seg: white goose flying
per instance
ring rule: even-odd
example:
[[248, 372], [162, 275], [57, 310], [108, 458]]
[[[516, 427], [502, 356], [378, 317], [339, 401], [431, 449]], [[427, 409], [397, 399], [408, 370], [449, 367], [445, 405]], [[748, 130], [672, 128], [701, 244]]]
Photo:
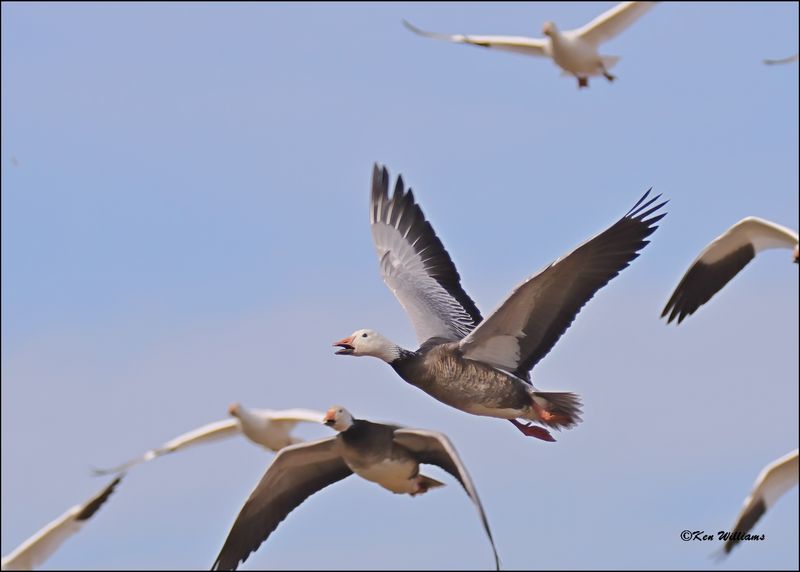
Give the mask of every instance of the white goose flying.
[[[768, 464], [760, 473], [749, 495], [746, 499], [731, 532], [743, 535], [750, 531], [764, 513], [774, 505], [784, 493], [798, 484], [798, 449]], [[740, 541], [740, 537], [734, 533], [726, 542], [723, 547], [724, 553], [728, 554]]]
[[431, 38], [536, 56], [549, 57], [568, 75], [577, 77], [579, 88], [588, 87], [588, 77], [602, 75], [611, 82], [616, 78], [607, 71], [620, 59], [615, 56], [603, 56], [598, 53], [599, 45], [615, 37], [654, 6], [657, 2], [621, 2], [582, 27], [573, 30], [559, 31], [554, 22], [545, 22], [542, 31], [546, 38], [535, 38], [516, 36], [502, 36], [452, 35], [424, 31], [403, 20], [404, 25], [414, 33]]
[[299, 421], [322, 424], [324, 413], [303, 409], [293, 409], [277, 411], [269, 410], [247, 409], [236, 402], [229, 406], [229, 413], [233, 418], [208, 424], [174, 438], [160, 447], [148, 451], [142, 455], [110, 469], [98, 469], [93, 472], [102, 475], [125, 471], [135, 465], [194, 445], [231, 437], [242, 434], [251, 441], [273, 451], [277, 451], [286, 446], [303, 441], [291, 436], [290, 432]]
[[123, 476], [118, 476], [98, 493], [86, 502], [71, 508], [60, 517], [52, 522], [25, 541], [7, 556], [2, 558], [0, 569], [5, 570], [32, 570], [44, 563], [68, 538], [77, 533], [108, 499]]
[[414, 327], [420, 347], [415, 351], [405, 350], [373, 330], [362, 329], [335, 343], [338, 355], [377, 357], [391, 365], [401, 378], [448, 405], [471, 414], [507, 419], [526, 435], [549, 441], [555, 441], [547, 429], [518, 421], [522, 419], [557, 429], [574, 427], [580, 420], [579, 396], [568, 392], [542, 392], [531, 385], [530, 371], [551, 350], [592, 296], [638, 257], [661, 218], [659, 196], [649, 198], [649, 190], [618, 222], [521, 283], [491, 315], [484, 320], [477, 307], [461, 286], [460, 277], [445, 248], [399, 176], [393, 194], [389, 196], [389, 173], [374, 165], [369, 219], [382, 277], [406, 311]]
[[798, 234], [790, 229], [769, 221], [755, 217], [747, 217], [734, 225], [708, 245], [692, 264], [679, 283], [662, 312], [662, 318], [668, 315], [668, 324], [677, 318], [677, 324], [681, 323], [685, 317], [694, 313], [699, 307], [707, 302], [752, 260], [756, 254], [765, 250], [779, 248], [793, 249], [793, 262], [798, 263]]
[[[457, 479], [474, 504], [492, 548], [495, 565], [499, 571], [499, 560], [487, 519], [472, 480], [452, 444], [444, 434], [427, 430], [406, 428], [356, 419], [344, 407], [336, 406], [329, 408], [324, 423], [336, 430], [338, 435], [315, 441], [286, 447], [279, 452], [241, 509], [211, 570], [233, 570], [264, 542], [284, 519], [310, 496], [326, 487], [347, 477], [354, 473], [396, 494], [418, 495], [445, 484], [420, 473], [420, 464], [436, 465]], [[332, 519], [332, 525], [355, 527], [359, 519], [352, 514]], [[357, 549], [362, 531], [355, 530], [353, 551]], [[398, 549], [407, 549], [407, 538], [400, 538]]]

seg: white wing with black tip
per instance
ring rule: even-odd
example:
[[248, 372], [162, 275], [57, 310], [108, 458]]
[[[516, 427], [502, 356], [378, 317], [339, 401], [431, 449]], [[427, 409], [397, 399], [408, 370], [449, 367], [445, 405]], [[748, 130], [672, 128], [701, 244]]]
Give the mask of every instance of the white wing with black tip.
[[98, 493], [86, 502], [75, 506], [24, 542], [7, 556], [2, 558], [1, 570], [31, 570], [36, 568], [46, 561], [67, 539], [79, 531], [82, 527], [99, 509], [108, 499], [121, 480], [122, 476], [118, 476]]
[[436, 39], [488, 48], [534, 56], [547, 56], [546, 49], [547, 41], [543, 39], [525, 37], [519, 36], [479, 35], [446, 34], [424, 31], [403, 19], [404, 26], [411, 31], [421, 36]]
[[461, 286], [458, 272], [444, 247], [414, 199], [411, 189], [405, 190], [402, 177], [398, 177], [393, 194], [389, 197], [389, 174], [385, 167], [381, 169], [376, 163], [373, 170], [370, 215], [372, 235], [383, 278], [409, 316], [420, 344], [433, 337], [456, 341], [468, 334], [481, 320], [480, 312]]
[[[798, 449], [771, 463], [764, 468], [759, 475], [750, 494], [745, 501], [741, 511], [731, 531], [744, 534], [751, 530], [764, 513], [770, 508], [790, 489], [798, 484]], [[723, 548], [725, 553], [729, 553], [738, 542], [734, 534], [725, 544]]]
[[488, 522], [476, 489], [464, 465], [454, 447], [447, 437], [440, 433], [426, 430], [405, 428], [395, 430], [393, 440], [398, 444], [413, 452], [419, 463], [435, 465], [443, 469], [459, 481], [477, 509], [483, 526], [491, 544], [497, 570], [500, 570], [500, 561]]
[[601, 288], [639, 256], [638, 252], [650, 242], [644, 239], [656, 230], [655, 224], [666, 214], [655, 214], [667, 201], [652, 206], [661, 196], [649, 198], [649, 190], [627, 214], [606, 230], [550, 265], [518, 286], [504, 302], [460, 343], [464, 358], [484, 362], [528, 380], [528, 373], [552, 348], [585, 304]]
[[798, 234], [785, 227], [757, 217], [747, 217], [731, 227], [709, 244], [694, 261], [672, 294], [661, 314], [662, 318], [669, 315], [666, 322], [670, 323], [677, 318], [677, 325], [707, 302], [735, 276], [761, 251], [777, 248], [796, 248], [798, 243]]
[[310, 496], [329, 485], [343, 479], [353, 473], [339, 453], [336, 446], [337, 436], [285, 447], [278, 453], [240, 511], [211, 570], [234, 570], [243, 562], [265, 541], [290, 512], [296, 508]]
[[241, 433], [241, 427], [238, 419], [232, 418], [224, 420], [213, 422], [183, 434], [169, 441], [160, 447], [148, 451], [141, 455], [118, 466], [107, 469], [95, 469], [94, 474], [101, 475], [123, 472], [138, 464], [151, 460], [169, 453], [175, 452], [197, 444], [205, 443], [231, 437]]

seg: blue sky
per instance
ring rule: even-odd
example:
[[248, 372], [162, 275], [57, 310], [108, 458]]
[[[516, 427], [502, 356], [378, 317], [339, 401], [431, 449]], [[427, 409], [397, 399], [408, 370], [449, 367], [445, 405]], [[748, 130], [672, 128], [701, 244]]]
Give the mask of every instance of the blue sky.
[[[577, 28], [614, 3], [456, 3], [452, 4], [2, 4], [2, 554], [105, 483], [89, 476], [90, 466], [114, 464], [192, 428], [223, 417], [230, 402], [266, 408], [347, 406], [356, 416], [445, 431], [462, 455], [481, 495], [505, 568], [798, 568], [798, 493], [795, 487], [756, 527], [768, 540], [741, 547], [721, 565], [710, 558], [720, 543], [681, 542], [682, 529], [726, 530], [762, 466], [798, 446], [798, 273], [786, 251], [766, 252], [708, 305], [676, 329], [657, 317], [684, 270], [706, 243], [742, 217], [753, 214], [798, 229], [798, 65], [763, 66], [761, 60], [798, 51], [798, 3], [662, 3], [603, 49], [621, 58], [613, 85], [599, 78], [581, 91], [549, 61], [420, 39], [400, 26], [402, 17], [433, 31], [538, 35], [544, 21]], [[670, 200], [668, 214], [641, 257], [596, 296], [533, 374], [538, 388], [581, 393], [585, 421], [552, 444], [524, 438], [508, 423], [457, 412], [409, 386], [378, 360], [335, 358], [330, 343], [362, 327], [375, 328], [406, 347], [415, 345], [411, 324], [380, 278], [367, 224], [369, 178], [374, 160], [403, 175], [458, 266], [464, 286], [486, 314], [520, 281], [616, 220], [651, 186]], [[208, 568], [240, 507], [272, 457], [244, 440], [211, 445], [159, 460], [131, 472], [103, 512], [47, 562], [47, 568]], [[492, 556], [469, 500], [447, 476], [449, 486], [412, 500], [353, 477], [313, 497], [291, 515], [243, 568], [488, 568]], [[327, 428], [305, 427], [306, 438], [327, 435]]]

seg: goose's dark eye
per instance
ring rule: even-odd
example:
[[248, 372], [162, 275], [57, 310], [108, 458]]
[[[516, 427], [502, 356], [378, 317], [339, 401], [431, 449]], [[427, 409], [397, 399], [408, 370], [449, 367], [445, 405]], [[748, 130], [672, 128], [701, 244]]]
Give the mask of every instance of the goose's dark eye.
[[363, 333], [362, 336], [364, 338], [368, 337], [367, 333]]

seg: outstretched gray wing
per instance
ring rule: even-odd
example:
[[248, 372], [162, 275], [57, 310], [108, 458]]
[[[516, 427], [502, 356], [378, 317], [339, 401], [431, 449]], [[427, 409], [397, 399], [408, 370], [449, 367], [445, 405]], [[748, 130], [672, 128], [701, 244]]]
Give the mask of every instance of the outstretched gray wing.
[[649, 190], [627, 214], [606, 230], [519, 285], [497, 310], [460, 342], [464, 358], [483, 361], [527, 380], [530, 370], [548, 353], [571, 324], [578, 313], [595, 293], [638, 257], [638, 251], [649, 243], [644, 239], [656, 230], [655, 224], [666, 214], [652, 215], [667, 202], [651, 206], [661, 195], [648, 200]]
[[394, 431], [394, 442], [413, 452], [415, 457], [420, 463], [436, 465], [443, 469], [459, 481], [477, 509], [483, 525], [492, 547], [497, 570], [501, 569], [499, 558], [488, 522], [476, 489], [466, 469], [452, 444], [444, 434], [426, 430], [405, 428]]
[[381, 169], [376, 163], [373, 170], [370, 215], [372, 234], [383, 279], [398, 299], [411, 320], [420, 344], [433, 337], [455, 340], [463, 338], [481, 321], [481, 315], [474, 303], [461, 286], [460, 277], [446, 250], [414, 200], [411, 189], [405, 190], [402, 177], [398, 177], [393, 194], [389, 197], [389, 174], [385, 167]]
[[324, 439], [290, 446], [283, 449], [278, 453], [264, 475], [247, 500], [236, 519], [211, 570], [234, 570], [268, 538], [286, 516], [307, 498], [321, 489], [350, 475], [351, 471], [336, 450], [336, 436]]

